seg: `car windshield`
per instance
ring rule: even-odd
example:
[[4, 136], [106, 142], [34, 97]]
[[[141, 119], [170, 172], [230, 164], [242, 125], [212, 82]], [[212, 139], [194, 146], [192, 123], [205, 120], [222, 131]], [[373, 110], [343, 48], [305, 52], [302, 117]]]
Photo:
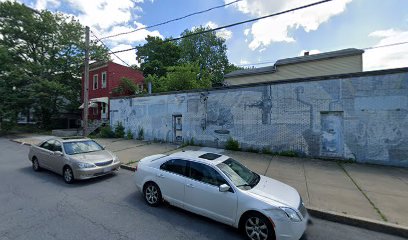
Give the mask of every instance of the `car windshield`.
[[259, 182], [260, 176], [233, 159], [229, 158], [221, 163], [217, 164], [217, 167], [232, 181], [234, 185], [242, 189], [247, 190], [252, 188]]
[[85, 153], [103, 150], [103, 149], [99, 144], [92, 140], [88, 140], [84, 141], [63, 142], [64, 149], [66, 154], [71, 155]]

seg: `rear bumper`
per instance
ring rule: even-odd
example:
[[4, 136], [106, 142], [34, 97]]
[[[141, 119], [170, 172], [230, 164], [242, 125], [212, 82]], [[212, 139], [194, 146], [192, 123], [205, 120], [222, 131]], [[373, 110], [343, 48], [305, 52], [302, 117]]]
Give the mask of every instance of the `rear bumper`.
[[83, 180], [97, 177], [113, 173], [118, 171], [120, 167], [121, 162], [117, 162], [119, 163], [116, 163], [101, 167], [90, 168], [84, 169], [77, 169], [73, 170], [75, 179]]

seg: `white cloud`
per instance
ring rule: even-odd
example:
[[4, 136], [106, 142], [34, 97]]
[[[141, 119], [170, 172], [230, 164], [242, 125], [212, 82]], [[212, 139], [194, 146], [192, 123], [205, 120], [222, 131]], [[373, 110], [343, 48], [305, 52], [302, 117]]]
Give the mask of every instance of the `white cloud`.
[[[117, 56], [130, 65], [134, 65], [135, 64], [138, 66], [140, 66], [139, 62], [137, 62], [136, 58], [136, 54], [135, 50], [133, 50], [129, 51], [120, 53], [116, 53]], [[131, 48], [133, 47], [132, 45], [122, 44], [121, 44], [111, 49], [113, 52]], [[117, 64], [126, 65], [114, 55], [112, 54], [111, 56], [114, 62], [119, 63]]]
[[115, 1], [99, 0], [86, 1], [84, 0], [67, 0], [67, 1], [71, 7], [80, 12], [77, 16], [81, 23], [83, 24], [99, 30], [105, 30], [116, 25], [128, 23], [132, 18], [132, 11], [140, 11], [141, 7], [136, 5], [136, 4], [144, 1], [138, 0], [134, 1], [130, 0], [113, 0]]
[[245, 59], [244, 59], [240, 59], [240, 60], [239, 64], [242, 65], [246, 65], [251, 63], [247, 60]]
[[321, 53], [321, 51], [316, 49], [312, 49], [314, 50], [302, 50], [299, 54], [298, 56], [304, 56], [305, 51], [306, 52], [309, 52], [309, 55], [312, 55]]
[[[74, 14], [67, 14], [73, 16], [81, 22], [82, 24], [90, 27], [91, 31], [99, 37], [109, 36], [124, 32], [128, 32], [135, 29], [144, 27], [146, 26], [141, 23], [134, 21], [140, 17], [136, 14], [143, 11], [139, 4], [145, 1], [143, 0], [62, 0], [36, 0], [34, 3], [34, 7], [38, 9], [57, 8], [59, 7], [61, 2], [65, 2]], [[135, 32], [103, 40], [109, 46], [114, 46], [115, 48], [130, 44], [141, 43], [149, 35], [163, 38], [159, 31], [151, 31], [144, 29]]]
[[249, 28], [248, 28], [244, 30], [244, 35], [247, 36], [249, 35], [251, 29]]
[[[370, 70], [384, 69], [404, 67], [408, 67], [408, 44], [404, 44], [393, 46], [366, 50], [363, 60], [364, 69], [365, 71]], [[402, 42], [408, 42], [408, 31], [404, 31], [392, 29], [388, 29], [386, 30], [381, 30], [370, 33], [369, 36], [375, 38], [379, 39], [377, 43], [373, 46], [380, 46], [392, 44]]]
[[[223, 29], [216, 31], [216, 36], [223, 38], [226, 40], [227, 40], [231, 39], [233, 34], [232, 31], [226, 29]], [[213, 29], [213, 28], [217, 28], [218, 26], [219, 25], [213, 22], [210, 21], [205, 24], [206, 27], [209, 27]]]
[[39, 10], [43, 10], [50, 7], [56, 8], [60, 6], [61, 2], [57, 0], [37, 0], [37, 2], [35, 4], [35, 8]]
[[[249, 45], [250, 50], [254, 50], [260, 47], [265, 47], [274, 42], [295, 42], [295, 38], [289, 35], [290, 30], [302, 28], [304, 31], [308, 32], [317, 30], [322, 23], [326, 22], [332, 17], [345, 11], [346, 5], [353, 0], [338, 0], [331, 2], [325, 3], [301, 10], [257, 21], [252, 26], [250, 32], [253, 38]], [[315, 2], [315, 0], [305, 0], [301, 1], [291, 0], [277, 0], [273, 1], [267, 0], [245, 0], [233, 5], [238, 10], [246, 14], [257, 17], [290, 9]], [[233, 0], [225, 0], [226, 4]]]

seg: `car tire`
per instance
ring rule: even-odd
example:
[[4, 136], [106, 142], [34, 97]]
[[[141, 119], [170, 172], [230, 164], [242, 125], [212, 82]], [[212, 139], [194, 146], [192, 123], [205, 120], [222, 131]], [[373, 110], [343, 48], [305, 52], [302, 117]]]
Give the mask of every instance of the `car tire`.
[[66, 183], [69, 184], [73, 183], [75, 179], [74, 180], [74, 175], [72, 169], [68, 166], [63, 169], [63, 178]]
[[148, 205], [155, 207], [159, 206], [162, 201], [162, 197], [160, 189], [155, 183], [151, 182], [150, 182], [146, 184], [143, 191], [144, 198]]
[[41, 170], [41, 168], [39, 164], [38, 159], [35, 157], [33, 157], [32, 162], [32, 166], [33, 170], [37, 172]]
[[242, 224], [242, 230], [245, 235], [247, 239], [252, 240], [258, 239], [263, 240], [270, 240], [275, 239], [275, 234], [273, 226], [269, 219], [263, 215], [259, 213], [249, 213], [245, 218]]

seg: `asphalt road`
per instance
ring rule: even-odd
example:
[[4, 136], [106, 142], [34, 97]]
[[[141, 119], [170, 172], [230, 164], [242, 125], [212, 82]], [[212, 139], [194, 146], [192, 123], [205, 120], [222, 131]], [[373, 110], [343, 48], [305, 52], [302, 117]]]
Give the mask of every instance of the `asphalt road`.
[[[28, 147], [10, 141], [4, 138], [0, 138], [0, 240], [13, 240], [28, 239], [32, 240], [61, 239], [69, 240], [106, 239], [221, 239], [243, 239], [239, 233], [233, 228], [170, 206], [164, 206], [157, 208], [148, 207], [135, 187], [132, 181], [132, 173], [126, 170], [120, 170], [118, 174], [76, 183], [72, 185], [68, 185], [63, 182], [62, 177], [48, 171], [34, 172], [27, 158]], [[314, 219], [314, 224], [308, 229], [306, 239], [345, 239], [396, 240], [401, 238], [322, 220]]]

